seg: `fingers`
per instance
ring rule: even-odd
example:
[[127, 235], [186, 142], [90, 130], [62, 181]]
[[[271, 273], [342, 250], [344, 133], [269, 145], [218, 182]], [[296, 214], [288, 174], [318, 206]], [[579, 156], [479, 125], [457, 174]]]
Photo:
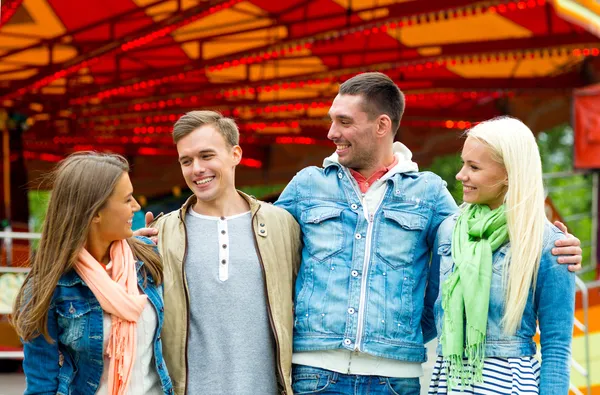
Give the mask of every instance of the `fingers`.
[[566, 226], [566, 225], [559, 221], [556, 221], [555, 220], [554, 225], [560, 229], [563, 233], [568, 234], [568, 230]]
[[552, 249], [552, 253], [557, 256], [561, 256], [561, 258], [572, 257], [570, 256], [577, 258], [578, 262], [577, 263], [581, 261], [582, 249], [578, 246], [568, 246], [566, 247], [556, 247]]
[[[555, 241], [555, 246], [558, 247], [568, 247], [572, 246], [575, 247], [579, 247], [580, 245], [580, 240], [572, 235], [568, 235], [568, 237], [564, 239], [562, 239]], [[578, 250], [581, 251], [581, 249]]]
[[154, 237], [158, 235], [158, 230], [154, 228], [150, 228], [146, 227], [147, 228], [141, 228], [133, 232], [134, 236], [144, 236], [152, 239], [153, 237], [156, 238], [158, 237]]
[[148, 211], [145, 215], [145, 219], [146, 227], [148, 227], [150, 223], [154, 220], [154, 216], [152, 212]]
[[577, 272], [582, 269], [582, 265], [580, 264], [573, 264], [568, 266], [568, 270], [572, 272]]

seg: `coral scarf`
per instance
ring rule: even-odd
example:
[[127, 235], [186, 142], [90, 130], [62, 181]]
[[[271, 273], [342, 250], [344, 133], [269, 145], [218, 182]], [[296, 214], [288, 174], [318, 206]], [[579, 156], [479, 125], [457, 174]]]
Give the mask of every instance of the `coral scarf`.
[[[108, 375], [108, 387], [110, 395], [123, 395], [127, 390], [136, 353], [137, 329], [137, 321], [146, 305], [147, 295], [141, 295], [138, 289], [135, 259], [129, 245], [126, 240], [112, 242], [110, 249], [110, 255], [111, 261], [105, 270], [85, 248], [80, 251], [76, 265], [75, 270], [92, 291], [104, 311], [112, 315], [111, 332], [106, 352], [110, 359]], [[110, 276], [107, 271], [111, 272]]]

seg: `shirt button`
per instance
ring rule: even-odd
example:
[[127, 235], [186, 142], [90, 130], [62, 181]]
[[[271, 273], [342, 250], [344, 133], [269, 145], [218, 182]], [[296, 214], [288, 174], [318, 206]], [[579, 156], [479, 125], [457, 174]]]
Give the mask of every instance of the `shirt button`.
[[227, 231], [223, 230], [222, 229], [221, 234], [225, 235], [227, 233], [225, 232]]
[[356, 234], [355, 237], [357, 239], [361, 239], [362, 238], [361, 234]]
[[358, 205], [356, 204], [352, 204], [351, 207], [352, 210], [356, 210], [358, 207]]
[[224, 221], [226, 219], [223, 215], [221, 218], [220, 216], [220, 220]]
[[358, 271], [354, 270], [351, 272], [352, 277], [358, 277]]
[[344, 341], [343, 341], [345, 345], [351, 345], [352, 343], [353, 342], [349, 339], [344, 339]]
[[226, 264], [226, 260], [224, 258], [221, 262], [222, 264]]
[[355, 311], [354, 308], [348, 308], [348, 310], [347, 310], [349, 314], [354, 314]]
[[222, 246], [223, 249], [227, 248], [227, 246], [228, 245], [224, 244]]

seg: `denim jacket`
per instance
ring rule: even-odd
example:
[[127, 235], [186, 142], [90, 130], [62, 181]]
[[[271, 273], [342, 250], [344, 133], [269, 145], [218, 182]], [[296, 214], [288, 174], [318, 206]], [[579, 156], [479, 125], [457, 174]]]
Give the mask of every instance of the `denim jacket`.
[[[103, 310], [93, 293], [73, 269], [60, 278], [52, 298], [48, 314], [48, 329], [50, 337], [56, 341], [50, 345], [42, 335], [24, 344], [24, 356], [23, 367], [26, 378], [26, 385], [25, 395], [34, 394], [96, 394], [103, 372]], [[172, 395], [172, 384], [163, 360], [160, 334], [163, 323], [163, 308], [162, 286], [157, 286], [149, 275], [144, 286], [144, 276], [139, 272], [144, 262], [138, 261], [136, 265], [139, 286], [148, 297], [157, 314], [158, 324], [154, 337], [154, 359], [164, 393]]]
[[[535, 291], [531, 290], [523, 315], [521, 325], [513, 336], [504, 334], [501, 324], [504, 312], [504, 296], [505, 288], [502, 282], [502, 277], [505, 266], [505, 258], [510, 246], [509, 241], [493, 253], [493, 266], [486, 336], [485, 357], [513, 357], [534, 356], [536, 352], [536, 345], [533, 339], [535, 335], [538, 322], [541, 334], [540, 339], [542, 355], [542, 364], [540, 380], [540, 394], [567, 394], [569, 387], [570, 359], [570, 347], [572, 338], [575, 298], [575, 274], [568, 271], [568, 265], [559, 264], [551, 252], [555, 241], [566, 237], [560, 230], [548, 222], [545, 227], [543, 246]], [[440, 258], [439, 294], [435, 304], [435, 319], [438, 335], [442, 334], [443, 310], [441, 306], [441, 285], [452, 272], [454, 265], [451, 254], [451, 244], [453, 229], [458, 217], [454, 215], [443, 222], [439, 229], [436, 244]], [[438, 355], [442, 355], [442, 347], [440, 342], [437, 351]], [[433, 287], [434, 280], [429, 280]]]
[[437, 229], [445, 218], [456, 211], [456, 206], [442, 179], [430, 172], [416, 172], [396, 173], [386, 181], [386, 191], [375, 213], [367, 216], [363, 210], [362, 195], [348, 169], [337, 163], [328, 163], [325, 168], [309, 167], [298, 173], [282, 193], [276, 204], [289, 211], [300, 224], [303, 242], [302, 261], [295, 287], [294, 352], [336, 349], [356, 350], [376, 356], [411, 362], [421, 362], [427, 360], [423, 341], [435, 337], [433, 310], [437, 288], [425, 298], [430, 259]]

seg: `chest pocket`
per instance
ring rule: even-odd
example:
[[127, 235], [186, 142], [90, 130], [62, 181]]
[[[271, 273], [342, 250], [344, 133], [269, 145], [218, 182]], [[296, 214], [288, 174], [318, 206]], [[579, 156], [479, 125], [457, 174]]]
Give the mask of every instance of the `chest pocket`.
[[384, 235], [385, 243], [378, 243], [376, 251], [379, 257], [383, 259], [388, 265], [394, 269], [412, 264], [416, 246], [419, 242], [421, 234], [427, 223], [427, 219], [421, 215], [405, 211], [393, 210], [383, 210], [383, 217], [379, 226], [379, 234]]
[[301, 214], [302, 228], [304, 235], [304, 244], [311, 255], [318, 260], [322, 261], [338, 253], [342, 250], [344, 243], [344, 237], [342, 219], [341, 217], [343, 209], [335, 207], [314, 207], [305, 211]]
[[68, 346], [75, 348], [73, 344], [82, 337], [86, 327], [89, 323], [91, 307], [88, 302], [80, 299], [68, 299], [57, 302], [56, 310], [58, 314], [59, 334], [58, 334], [60, 342]]

